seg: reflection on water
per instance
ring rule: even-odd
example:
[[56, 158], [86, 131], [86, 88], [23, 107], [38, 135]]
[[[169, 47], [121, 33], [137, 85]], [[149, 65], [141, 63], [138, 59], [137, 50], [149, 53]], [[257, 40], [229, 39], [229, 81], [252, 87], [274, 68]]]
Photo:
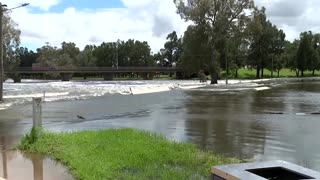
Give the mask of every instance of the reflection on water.
[[[134, 128], [148, 130], [163, 134], [173, 140], [189, 142], [197, 145], [201, 148], [211, 150], [225, 155], [242, 159], [267, 160], [284, 160], [311, 168], [320, 171], [320, 143], [317, 139], [320, 135], [318, 128], [320, 124], [320, 116], [311, 114], [320, 111], [320, 84], [318, 80], [309, 82], [291, 82], [263, 91], [232, 91], [222, 92], [210, 90], [215, 87], [200, 88], [202, 90], [178, 90], [160, 93], [128, 96], [116, 95], [87, 99], [89, 100], [45, 103], [43, 107], [44, 123], [45, 128], [55, 131], [73, 131], [93, 129], [126, 128]], [[31, 105], [22, 105], [0, 112], [0, 136], [5, 135], [7, 139], [12, 138], [18, 138], [31, 128], [32, 117], [31, 112]], [[45, 159], [43, 168], [45, 173], [48, 166]], [[11, 139], [6, 145], [12, 147], [14, 143]], [[85, 118], [86, 119], [78, 119], [77, 114]]]
[[0, 177], [11, 180], [22, 180], [26, 179], [31, 180], [31, 179], [36, 180], [69, 180], [73, 179], [71, 175], [66, 171], [65, 167], [51, 160], [40, 155], [15, 152], [11, 151], [5, 151], [6, 147], [7, 139], [4, 137], [0, 137], [0, 150], [1, 158], [0, 156], [1, 163], [0, 168]]
[[[318, 128], [320, 125], [320, 116], [310, 114], [313, 112], [319, 112], [320, 96], [320, 83], [313, 82], [309, 83], [289, 84], [285, 86], [266, 91], [245, 93], [234, 93], [214, 95], [210, 93], [198, 92], [192, 92], [185, 104], [187, 111], [187, 118], [185, 122], [186, 130], [186, 135], [189, 141], [200, 146], [200, 147], [243, 159], [268, 160], [275, 160], [279, 159], [288, 161], [314, 169], [320, 170], [320, 143], [317, 139], [320, 135]], [[271, 114], [265, 112], [282, 112], [280, 113]], [[298, 117], [297, 113], [306, 114]]]

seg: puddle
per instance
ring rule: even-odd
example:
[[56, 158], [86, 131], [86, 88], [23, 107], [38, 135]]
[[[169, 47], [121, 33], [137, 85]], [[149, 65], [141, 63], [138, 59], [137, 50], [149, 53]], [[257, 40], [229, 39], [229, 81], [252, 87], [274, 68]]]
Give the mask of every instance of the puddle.
[[72, 175], [68, 173], [67, 169], [61, 164], [44, 156], [35, 154], [27, 153], [23, 153], [15, 151], [7, 151], [8, 147], [6, 145], [5, 138], [0, 138], [0, 177], [10, 180], [71, 180], [73, 179]]
[[48, 158], [46, 158], [40, 155], [30, 154], [23, 154], [19, 152], [0, 152], [0, 177], [4, 177], [5, 179], [12, 180], [26, 180], [26, 179], [30, 180], [34, 179], [35, 180], [72, 180], [73, 178], [67, 171], [65, 167], [59, 163], [56, 162]]

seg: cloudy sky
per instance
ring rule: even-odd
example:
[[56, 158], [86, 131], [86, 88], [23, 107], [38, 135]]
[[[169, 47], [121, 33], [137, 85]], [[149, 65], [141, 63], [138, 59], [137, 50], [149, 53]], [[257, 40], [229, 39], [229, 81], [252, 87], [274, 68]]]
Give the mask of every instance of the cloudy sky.
[[[81, 49], [87, 44], [99, 44], [104, 41], [116, 41], [117, 39], [126, 40], [131, 38], [143, 41], [148, 41], [154, 53], [164, 46], [166, 35], [174, 30], [181, 36], [188, 25], [175, 13], [176, 9], [172, 0], [28, 0], [30, 6], [12, 11], [11, 16], [19, 25], [19, 27], [22, 31], [22, 45], [34, 50], [48, 42], [59, 47], [62, 41], [75, 42]], [[286, 32], [288, 40], [292, 40], [298, 37], [300, 32], [311, 29], [316, 32], [320, 32], [320, 20], [317, 15], [320, 10], [320, 0], [256, 0], [257, 5], [266, 7], [268, 18], [275, 24]], [[9, 9], [25, 2], [22, 0], [2, 0], [1, 2], [8, 5]]]

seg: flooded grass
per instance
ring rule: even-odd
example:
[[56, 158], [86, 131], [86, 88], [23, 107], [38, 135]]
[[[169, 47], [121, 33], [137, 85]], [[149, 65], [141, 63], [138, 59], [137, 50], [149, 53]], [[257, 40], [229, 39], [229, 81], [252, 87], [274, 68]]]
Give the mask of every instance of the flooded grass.
[[[190, 144], [173, 142], [168, 140], [164, 137], [152, 133], [128, 129], [114, 130], [92, 131], [69, 133], [60, 134], [48, 132], [36, 133], [31, 133], [22, 140], [18, 148], [25, 151], [39, 153], [47, 155], [66, 164], [73, 175], [79, 179], [180, 179], [206, 179], [210, 177], [210, 172], [211, 166], [239, 162], [239, 161], [210, 153], [198, 150], [196, 146]], [[34, 135], [39, 136], [35, 139]]]

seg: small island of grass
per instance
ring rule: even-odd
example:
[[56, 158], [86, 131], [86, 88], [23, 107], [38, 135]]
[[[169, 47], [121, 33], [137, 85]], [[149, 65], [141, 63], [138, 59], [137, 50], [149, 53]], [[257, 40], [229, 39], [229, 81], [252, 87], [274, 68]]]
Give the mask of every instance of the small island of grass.
[[18, 148], [23, 151], [39, 153], [49, 156], [65, 164], [76, 179], [93, 179], [97, 180], [104, 179], [207, 179], [210, 175], [211, 166], [233, 163], [238, 163], [239, 161], [199, 150], [195, 145], [184, 143], [171, 142], [162, 136], [147, 132], [127, 129], [115, 130], [91, 131], [69, 133], [54, 133], [34, 130], [23, 138]]

